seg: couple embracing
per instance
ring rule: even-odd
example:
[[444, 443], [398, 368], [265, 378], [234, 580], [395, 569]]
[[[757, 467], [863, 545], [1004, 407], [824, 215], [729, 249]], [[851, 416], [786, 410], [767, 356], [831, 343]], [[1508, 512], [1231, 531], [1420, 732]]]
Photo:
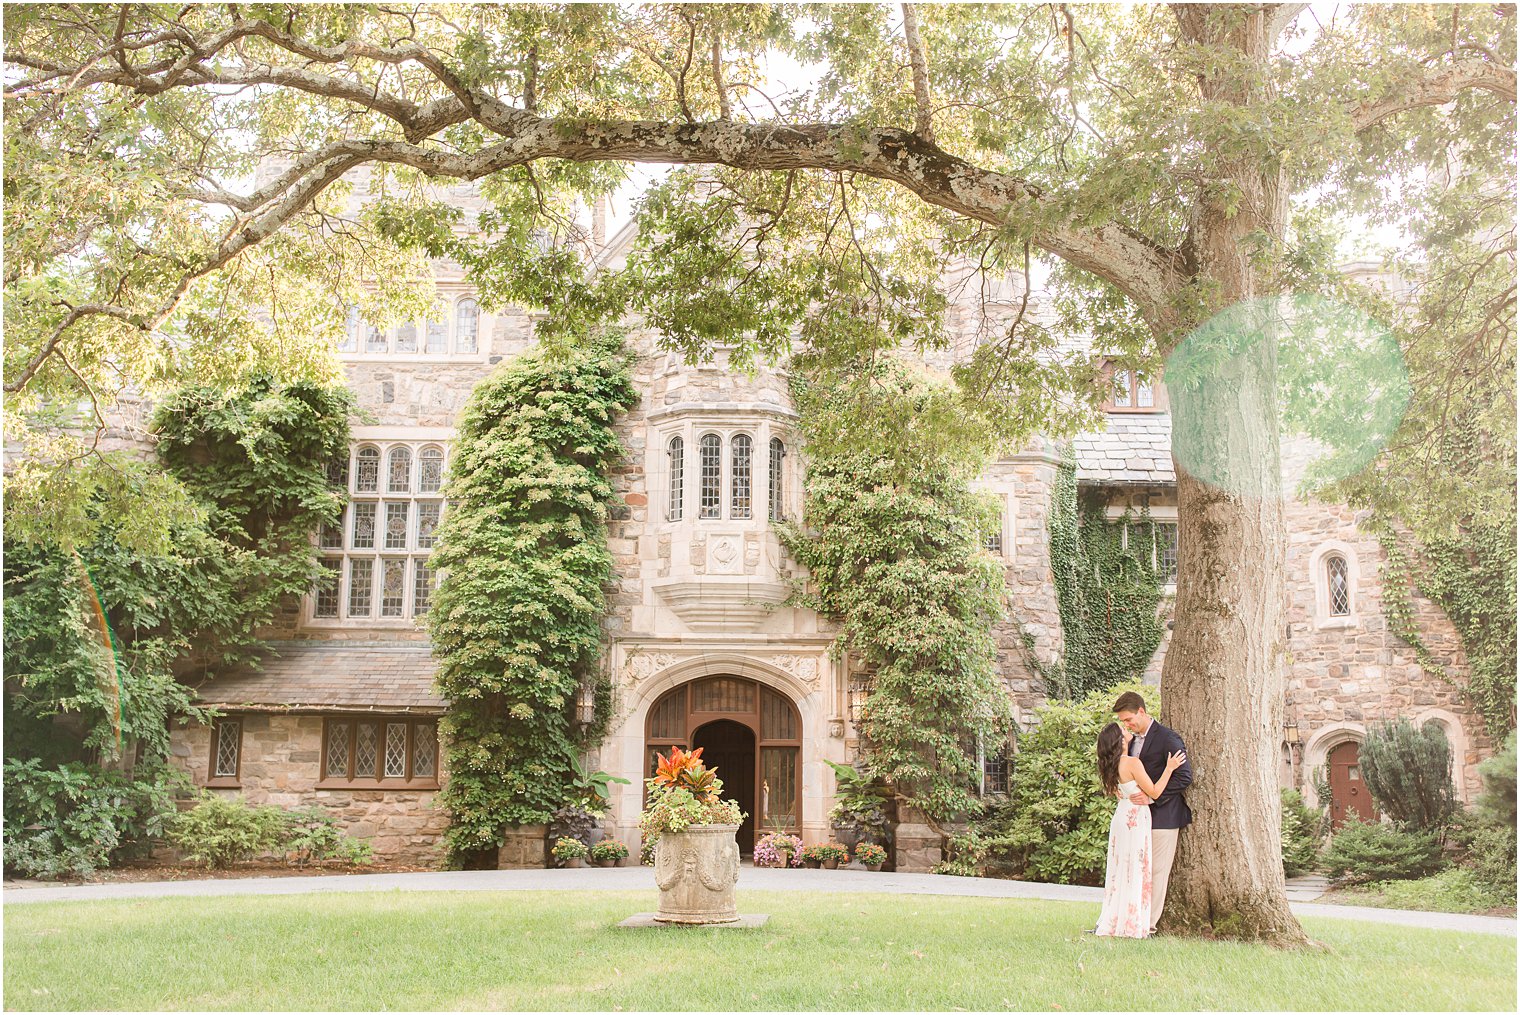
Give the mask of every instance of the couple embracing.
[[1180, 830], [1193, 820], [1182, 792], [1193, 779], [1180, 736], [1149, 717], [1140, 694], [1126, 691], [1113, 705], [1116, 720], [1101, 730], [1096, 747], [1098, 770], [1105, 794], [1118, 800], [1111, 820], [1102, 911], [1095, 931], [1096, 935], [1143, 938], [1153, 934], [1162, 911]]

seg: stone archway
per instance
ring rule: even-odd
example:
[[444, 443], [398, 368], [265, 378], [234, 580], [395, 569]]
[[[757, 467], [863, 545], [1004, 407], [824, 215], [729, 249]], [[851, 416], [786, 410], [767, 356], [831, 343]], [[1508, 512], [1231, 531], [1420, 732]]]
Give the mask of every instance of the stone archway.
[[[1356, 764], [1354, 753], [1365, 739], [1366, 731], [1360, 723], [1343, 722], [1328, 725], [1315, 731], [1306, 743], [1304, 750], [1304, 797], [1311, 805], [1327, 807], [1335, 817], [1351, 801], [1349, 792], [1343, 792], [1338, 800], [1334, 790], [1337, 781], [1347, 788], [1352, 781], [1350, 769]], [[1331, 790], [1327, 799], [1321, 799], [1316, 784], [1316, 772]], [[1332, 755], [1342, 769], [1338, 777], [1332, 771]], [[1358, 787], [1357, 802], [1368, 795], [1363, 785]], [[1341, 812], [1335, 823], [1339, 824], [1345, 815]]]

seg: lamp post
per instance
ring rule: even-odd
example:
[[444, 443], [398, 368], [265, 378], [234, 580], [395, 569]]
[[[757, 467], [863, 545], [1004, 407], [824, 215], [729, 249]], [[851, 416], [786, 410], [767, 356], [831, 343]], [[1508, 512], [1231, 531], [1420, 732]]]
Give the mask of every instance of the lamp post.
[[1294, 719], [1290, 718], [1285, 722], [1283, 730], [1284, 741], [1288, 748], [1288, 757], [1290, 768], [1290, 780], [1293, 789], [1298, 790], [1295, 763], [1295, 751], [1300, 742], [1300, 737], [1298, 725]]

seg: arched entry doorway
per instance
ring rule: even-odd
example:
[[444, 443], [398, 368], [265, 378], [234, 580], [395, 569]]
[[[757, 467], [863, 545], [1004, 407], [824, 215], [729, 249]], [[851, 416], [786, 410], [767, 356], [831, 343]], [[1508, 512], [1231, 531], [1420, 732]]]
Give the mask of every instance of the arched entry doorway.
[[757, 828], [767, 830], [777, 826], [798, 831], [801, 788], [801, 721], [795, 705], [784, 695], [756, 681], [732, 676], [716, 676], [685, 683], [663, 694], [650, 709], [646, 726], [646, 776], [654, 776], [658, 754], [668, 753], [672, 746], [704, 749], [703, 760], [713, 766], [724, 783], [724, 795], [739, 802], [747, 816], [737, 836], [741, 851], [752, 851]]
[[1336, 745], [1328, 752], [1327, 761], [1332, 825], [1337, 827], [1354, 816], [1363, 822], [1372, 822], [1376, 816], [1370, 793], [1361, 777], [1359, 761], [1359, 744], [1352, 739]]

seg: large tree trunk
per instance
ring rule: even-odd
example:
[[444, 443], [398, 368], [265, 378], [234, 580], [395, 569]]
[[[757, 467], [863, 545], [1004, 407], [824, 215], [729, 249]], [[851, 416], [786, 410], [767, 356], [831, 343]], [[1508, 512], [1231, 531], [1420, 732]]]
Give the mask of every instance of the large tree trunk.
[[[1287, 212], [1285, 179], [1276, 161], [1247, 156], [1227, 167], [1238, 203], [1221, 194], [1204, 199], [1192, 228], [1192, 244], [1202, 291], [1209, 295], [1205, 318], [1225, 312], [1232, 326], [1193, 341], [1213, 345], [1231, 340], [1243, 328], [1262, 327], [1259, 339], [1224, 361], [1203, 384], [1179, 386], [1171, 392], [1179, 503], [1179, 567], [1176, 624], [1162, 675], [1163, 720], [1183, 736], [1196, 778], [1188, 794], [1195, 822], [1182, 833], [1160, 928], [1164, 932], [1246, 938], [1293, 946], [1308, 941], [1288, 905], [1281, 861], [1279, 755], [1284, 706], [1285, 626], [1285, 531], [1278, 447], [1274, 327], [1248, 308], [1262, 296], [1250, 258], [1252, 235], [1283, 236]], [[1204, 43], [1234, 50], [1264, 69], [1272, 41], [1267, 14], [1189, 5], [1179, 15], [1185, 32]], [[1246, 105], [1269, 97], [1265, 76], [1250, 80], [1221, 75], [1199, 82], [1206, 99]]]

